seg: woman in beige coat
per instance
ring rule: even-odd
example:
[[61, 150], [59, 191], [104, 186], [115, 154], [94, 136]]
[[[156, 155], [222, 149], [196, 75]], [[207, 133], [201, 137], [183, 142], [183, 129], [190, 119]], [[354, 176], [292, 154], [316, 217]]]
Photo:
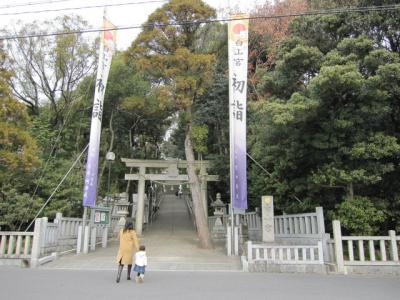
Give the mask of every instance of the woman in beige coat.
[[124, 228], [119, 233], [119, 247], [117, 257], [118, 268], [118, 272], [116, 282], [119, 283], [121, 275], [124, 265], [128, 265], [127, 275], [127, 279], [130, 280], [130, 277], [134, 253], [139, 249], [139, 244], [138, 239], [136, 233], [133, 229], [133, 224], [131, 220], [127, 220]]

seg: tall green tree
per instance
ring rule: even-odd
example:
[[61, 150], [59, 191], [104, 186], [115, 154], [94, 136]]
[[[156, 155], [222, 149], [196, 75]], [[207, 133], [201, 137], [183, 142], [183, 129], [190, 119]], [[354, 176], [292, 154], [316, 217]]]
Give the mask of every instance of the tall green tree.
[[[191, 136], [192, 128], [192, 107], [210, 84], [213, 72], [214, 56], [209, 54], [196, 53], [195, 48], [196, 31], [201, 27], [199, 21], [208, 19], [215, 16], [215, 11], [202, 1], [194, 0], [172, 0], [151, 14], [144, 25], [142, 32], [133, 43], [127, 52], [127, 58], [132, 61], [136, 60], [139, 67], [153, 81], [153, 90], [159, 101], [167, 107], [171, 107], [182, 116], [185, 121], [185, 154], [188, 164], [187, 168], [193, 200], [194, 211], [199, 239], [202, 247], [207, 248], [211, 247], [211, 240], [209, 234], [200, 192], [200, 179], [194, 165], [193, 141]], [[172, 23], [178, 23], [178, 26]]]
[[[52, 111], [52, 126], [59, 126], [63, 121], [63, 117], [71, 104], [77, 97], [76, 90], [78, 85], [83, 78], [94, 71], [96, 60], [96, 48], [93, 40], [82, 34], [66, 34], [51, 36], [40, 36], [11, 40], [7, 42], [7, 50], [9, 57], [8, 64], [15, 72], [9, 83], [15, 96], [27, 105], [31, 113], [38, 115], [42, 104], [49, 104]], [[7, 29], [8, 34], [17, 36], [32, 35], [45, 35], [50, 32], [75, 32], [88, 27], [87, 22], [80, 17], [71, 15], [59, 17], [49, 21], [26, 23], [19, 22], [16, 28]]]
[[[25, 106], [12, 97], [8, 82], [10, 74], [5, 67], [5, 62], [6, 56], [2, 48], [0, 48], [0, 214], [2, 217], [0, 220], [0, 225], [12, 230], [18, 226], [17, 223], [22, 213], [28, 199], [26, 180], [33, 179], [30, 175], [38, 166], [37, 146], [29, 130], [31, 122]], [[19, 188], [26, 193], [20, 194], [15, 191]]]
[[[104, 159], [100, 171], [100, 178], [106, 167], [106, 162], [104, 158], [107, 151], [112, 151], [116, 152], [117, 157], [132, 157], [146, 159], [155, 159], [159, 158], [161, 154], [160, 147], [169, 121], [167, 118], [170, 112], [160, 105], [155, 97], [151, 92], [151, 83], [142, 76], [135, 65], [126, 64], [123, 53], [117, 53], [114, 57], [110, 71], [104, 103], [102, 138], [102, 143], [100, 157]], [[113, 178], [123, 178], [127, 171], [124, 164], [118, 160], [113, 163]], [[114, 180], [119, 183], [114, 186], [119, 190], [125, 188], [126, 181]], [[99, 192], [104, 192], [107, 185], [99, 180]], [[128, 181], [128, 190], [131, 184]]]
[[[290, 37], [281, 42], [275, 54], [277, 64], [271, 69], [259, 70], [260, 81], [258, 92], [264, 101], [252, 105], [251, 109], [258, 123], [251, 123], [252, 136], [249, 143], [253, 153], [271, 172], [268, 182], [270, 191], [278, 195], [277, 207], [286, 210], [299, 210], [322, 204], [329, 210], [341, 209], [338, 204], [342, 202], [358, 205], [360, 199], [366, 199], [379, 210], [384, 209], [387, 217], [393, 216], [392, 212], [399, 195], [400, 187], [391, 180], [398, 173], [399, 135], [398, 100], [399, 57], [396, 42], [396, 12], [383, 12], [361, 13], [295, 18], [290, 25]], [[357, 228], [358, 233], [364, 230], [358, 226], [348, 225], [348, 228]], [[393, 218], [385, 225], [396, 225]], [[376, 218], [379, 222], [383, 225], [382, 218]]]

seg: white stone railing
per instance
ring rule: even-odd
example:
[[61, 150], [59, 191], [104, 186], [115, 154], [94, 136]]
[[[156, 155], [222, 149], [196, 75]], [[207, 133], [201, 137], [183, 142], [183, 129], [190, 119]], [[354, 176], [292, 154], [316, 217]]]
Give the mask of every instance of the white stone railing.
[[247, 243], [247, 260], [250, 264], [255, 261], [265, 261], [270, 263], [281, 264], [323, 264], [324, 262], [322, 244], [320, 240], [317, 245], [303, 245], [299, 246], [291, 245], [277, 246], [273, 245], [257, 244], [253, 244], [250, 240]]
[[[0, 259], [24, 259], [30, 261], [30, 265], [34, 267], [47, 261], [55, 259], [56, 255], [76, 250], [79, 228], [82, 224], [82, 219], [76, 218], [63, 218], [61, 213], [57, 213], [53, 223], [48, 222], [48, 217], [39, 218], [35, 220], [34, 232], [0, 232]], [[101, 243], [105, 248], [109, 236], [108, 232], [110, 228], [103, 225], [97, 225], [90, 228], [90, 241], [87, 241], [87, 247], [91, 250], [95, 250], [95, 246]]]
[[258, 214], [257, 212], [247, 212], [243, 217], [250, 230], [253, 229], [261, 229], [262, 224], [261, 223], [261, 219]]
[[398, 245], [400, 240], [400, 236], [396, 236], [395, 231], [391, 230], [388, 232], [388, 236], [342, 236], [340, 222], [336, 220], [333, 223], [333, 236], [335, 260], [337, 266], [338, 272], [344, 272], [344, 266], [362, 266], [393, 265], [400, 266], [399, 257], [399, 249]]
[[[278, 216], [274, 216], [274, 232], [276, 238], [321, 238], [325, 233], [325, 229], [323, 211], [322, 207], [316, 207], [315, 212], [311, 213], [297, 214], [286, 214]], [[249, 230], [252, 231], [259, 231], [261, 234], [262, 226], [262, 222], [260, 217], [257, 212], [246, 212], [242, 217], [244, 218]], [[212, 216], [207, 218], [210, 230], [215, 223], [217, 217]], [[222, 218], [222, 223], [226, 226], [228, 223], [229, 215], [224, 215]]]
[[32, 251], [33, 238], [34, 232], [0, 232], [0, 258], [3, 259], [9, 258], [16, 259], [30, 259]]
[[82, 219], [80, 218], [68, 218], [58, 215], [59, 217], [54, 220], [54, 223], [60, 223], [60, 227], [59, 231], [61, 236], [75, 236], [75, 238], [78, 234], [78, 229], [82, 224]]
[[325, 234], [325, 229], [323, 211], [322, 207], [316, 207], [316, 211], [313, 213], [296, 214], [276, 216], [274, 218], [274, 229], [276, 237], [311, 237], [320, 236]]

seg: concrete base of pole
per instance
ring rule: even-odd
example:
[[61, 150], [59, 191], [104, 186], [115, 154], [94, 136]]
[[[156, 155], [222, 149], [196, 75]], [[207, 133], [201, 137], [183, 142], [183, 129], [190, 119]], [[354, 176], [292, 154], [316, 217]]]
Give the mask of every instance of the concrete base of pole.
[[78, 229], [77, 245], [76, 250], [76, 254], [80, 254], [81, 252], [82, 242], [83, 230], [82, 226], [79, 226]]
[[227, 248], [227, 254], [228, 256], [232, 256], [232, 238], [231, 227], [229, 226], [227, 226], [226, 244]]
[[98, 228], [95, 227], [91, 228], [90, 241], [90, 249], [91, 251], [95, 251], [96, 245], [96, 241], [97, 229]]
[[239, 227], [235, 226], [234, 229], [234, 255], [237, 256], [239, 255]]
[[89, 242], [90, 234], [90, 230], [89, 226], [85, 226], [84, 232], [83, 243], [83, 253], [86, 254], [89, 252]]

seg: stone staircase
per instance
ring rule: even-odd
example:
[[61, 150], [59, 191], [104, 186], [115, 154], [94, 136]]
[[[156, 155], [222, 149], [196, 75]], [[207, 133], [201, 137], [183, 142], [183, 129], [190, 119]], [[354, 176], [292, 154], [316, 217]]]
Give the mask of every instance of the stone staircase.
[[[173, 195], [169, 195], [163, 200], [157, 220], [146, 227], [143, 235], [140, 239], [140, 243], [145, 245], [148, 258], [148, 271], [213, 271], [238, 272], [243, 271], [239, 257], [228, 257], [223, 245], [219, 244], [215, 245], [214, 249], [200, 249], [199, 242], [193, 224], [188, 214], [184, 198], [178, 198]], [[118, 247], [118, 242], [113, 242], [106, 249], [99, 248], [95, 251], [88, 254], [82, 254], [78, 255], [72, 254], [62, 256], [55, 261], [44, 265], [40, 268], [63, 269], [109, 270], [116, 270], [117, 266], [115, 260]]]

